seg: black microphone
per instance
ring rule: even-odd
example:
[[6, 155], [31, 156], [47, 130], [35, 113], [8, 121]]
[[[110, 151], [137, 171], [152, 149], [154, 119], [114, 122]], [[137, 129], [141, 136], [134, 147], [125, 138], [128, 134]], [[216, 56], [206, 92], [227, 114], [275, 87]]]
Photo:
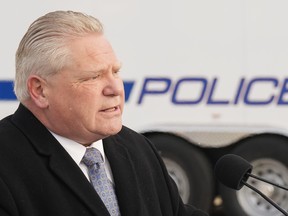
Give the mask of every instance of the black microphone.
[[274, 183], [251, 174], [253, 167], [250, 163], [241, 157], [233, 154], [228, 154], [221, 157], [217, 162], [215, 166], [214, 171], [215, 176], [218, 180], [220, 182], [227, 187], [237, 190], [240, 190], [244, 185], [248, 187], [263, 197], [267, 201], [286, 216], [288, 216], [288, 213], [273, 201], [260, 191], [258, 189], [247, 183], [249, 177], [255, 178], [259, 180], [283, 189], [288, 191], [288, 189], [283, 186]]

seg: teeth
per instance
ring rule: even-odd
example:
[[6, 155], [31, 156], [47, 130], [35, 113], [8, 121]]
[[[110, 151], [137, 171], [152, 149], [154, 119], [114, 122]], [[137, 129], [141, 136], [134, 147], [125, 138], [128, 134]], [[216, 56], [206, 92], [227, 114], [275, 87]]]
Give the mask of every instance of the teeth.
[[116, 108], [114, 107], [112, 108], [107, 109], [104, 111], [115, 111]]

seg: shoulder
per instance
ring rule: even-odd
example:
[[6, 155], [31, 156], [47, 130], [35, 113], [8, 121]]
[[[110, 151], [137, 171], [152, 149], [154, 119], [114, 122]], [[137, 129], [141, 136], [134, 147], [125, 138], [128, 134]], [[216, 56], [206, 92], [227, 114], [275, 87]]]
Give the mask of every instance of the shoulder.
[[[13, 115], [6, 117], [0, 121], [0, 140], [3, 140], [5, 138], [9, 138], [9, 139], [16, 136], [14, 136], [16, 133], [17, 135], [18, 130], [16, 126], [13, 124], [11, 120], [12, 116]], [[13, 135], [12, 137], [9, 137], [9, 135]]]
[[142, 134], [141, 134], [130, 128], [125, 126], [123, 126], [120, 132], [116, 135], [115, 136], [116, 139], [124, 141], [126, 143], [135, 143], [143, 145], [149, 145], [151, 144], [149, 140]]
[[134, 136], [140, 138], [146, 139], [145, 138], [143, 135], [128, 127], [123, 125], [121, 131], [117, 134], [120, 136], [129, 136], [127, 137]]
[[116, 144], [125, 148], [132, 154], [138, 155], [142, 155], [147, 157], [148, 155], [151, 156], [158, 158], [157, 151], [153, 143], [146, 137], [142, 134], [139, 133], [128, 127], [124, 126], [123, 126], [120, 132], [117, 134], [108, 138], [107, 138], [106, 142], [112, 144]]

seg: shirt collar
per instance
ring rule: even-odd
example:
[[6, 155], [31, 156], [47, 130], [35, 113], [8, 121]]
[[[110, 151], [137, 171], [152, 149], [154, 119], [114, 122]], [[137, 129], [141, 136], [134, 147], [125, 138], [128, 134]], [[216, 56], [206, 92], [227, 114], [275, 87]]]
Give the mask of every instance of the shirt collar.
[[[51, 133], [57, 140], [68, 153], [76, 163], [77, 164], [79, 165], [86, 151], [86, 147], [81, 144], [76, 142], [72, 140], [61, 136], [50, 131]], [[104, 151], [103, 144], [102, 140], [98, 140], [90, 145], [88, 148], [93, 147], [98, 149], [101, 153], [105, 163], [105, 155]]]

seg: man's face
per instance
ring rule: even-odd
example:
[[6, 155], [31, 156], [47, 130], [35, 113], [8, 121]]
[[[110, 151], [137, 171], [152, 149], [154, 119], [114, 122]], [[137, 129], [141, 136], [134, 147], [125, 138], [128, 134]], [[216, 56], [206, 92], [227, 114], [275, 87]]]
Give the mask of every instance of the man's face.
[[72, 63], [57, 74], [52, 76], [47, 79], [47, 85], [45, 94], [47, 95], [49, 105], [45, 112], [48, 128], [55, 133], [74, 140], [82, 144], [88, 144], [92, 142], [117, 133], [121, 130], [122, 124], [122, 116], [124, 101], [124, 92], [123, 83], [119, 75], [119, 71], [121, 66], [114, 53], [113, 49], [103, 35], [99, 34], [91, 34], [91, 35], [73, 40], [70, 44], [70, 48], [72, 55]]

